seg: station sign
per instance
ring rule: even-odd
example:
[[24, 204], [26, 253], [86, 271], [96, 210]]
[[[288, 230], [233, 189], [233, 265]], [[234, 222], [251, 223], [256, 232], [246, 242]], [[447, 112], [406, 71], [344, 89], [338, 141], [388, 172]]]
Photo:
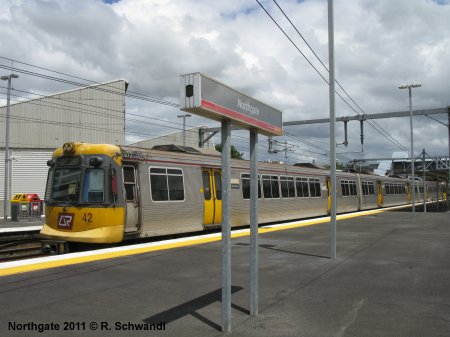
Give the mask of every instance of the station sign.
[[193, 73], [180, 76], [180, 109], [192, 113], [208, 118], [219, 121], [226, 119], [232, 120], [232, 124], [246, 129], [257, 128], [259, 133], [268, 136], [279, 136], [283, 134], [282, 123], [282, 112], [248, 96], [230, 87], [200, 73]]

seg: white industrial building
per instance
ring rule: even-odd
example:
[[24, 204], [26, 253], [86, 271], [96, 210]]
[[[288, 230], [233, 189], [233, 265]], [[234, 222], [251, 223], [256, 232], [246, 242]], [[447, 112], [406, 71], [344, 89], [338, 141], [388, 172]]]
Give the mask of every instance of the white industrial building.
[[[26, 101], [10, 104], [9, 181], [9, 198], [18, 193], [37, 193], [43, 200], [48, 168], [46, 164], [55, 148], [62, 146], [65, 142], [72, 141], [95, 143], [108, 143], [123, 145], [125, 141], [125, 97], [128, 84], [125, 80], [116, 80], [110, 82], [94, 85]], [[5, 161], [5, 153], [6, 105], [0, 108], [0, 198], [0, 217], [3, 217]]]
[[[184, 131], [179, 131], [138, 142], [128, 145], [144, 148], [152, 148], [158, 145], [168, 145], [172, 144], [177, 145], [181, 145], [185, 144], [185, 146], [194, 148], [199, 150], [200, 144], [200, 132], [209, 129], [205, 126], [201, 127], [190, 128]], [[206, 151], [202, 152], [208, 152], [209, 149], [211, 153], [216, 152], [212, 139], [209, 139], [203, 143], [201, 147]], [[204, 132], [208, 135], [205, 136], [209, 136], [208, 132]]]

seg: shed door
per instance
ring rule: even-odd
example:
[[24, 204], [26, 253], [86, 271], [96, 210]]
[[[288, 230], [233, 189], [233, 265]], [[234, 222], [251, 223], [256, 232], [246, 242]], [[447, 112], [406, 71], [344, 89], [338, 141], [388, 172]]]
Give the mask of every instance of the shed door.
[[133, 232], [139, 230], [139, 209], [138, 188], [136, 176], [136, 168], [133, 166], [123, 166], [123, 175], [125, 195], [126, 213], [125, 232]]
[[202, 172], [203, 183], [204, 201], [204, 225], [219, 224], [221, 223], [222, 211], [222, 195], [221, 174], [219, 170], [211, 169], [204, 169]]

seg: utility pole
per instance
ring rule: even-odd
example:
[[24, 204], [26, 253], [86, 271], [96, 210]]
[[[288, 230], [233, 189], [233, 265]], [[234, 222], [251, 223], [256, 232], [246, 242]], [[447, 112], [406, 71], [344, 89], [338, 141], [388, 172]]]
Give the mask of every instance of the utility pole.
[[331, 200], [330, 217], [330, 256], [332, 259], [336, 259], [336, 135], [335, 98], [335, 75], [334, 52], [334, 15], [333, 0], [328, 0], [328, 33], [329, 55], [329, 99], [330, 121], [330, 189], [331, 187], [330, 196]]
[[415, 201], [416, 203], [415, 194], [415, 162], [413, 142], [413, 121], [412, 102], [412, 98], [411, 89], [421, 87], [421, 83], [415, 83], [415, 82], [411, 84], [404, 84], [399, 86], [399, 89], [408, 89], [409, 95], [409, 101], [410, 123], [410, 143], [411, 141], [410, 149], [411, 153], [410, 154], [411, 161], [412, 183], [412, 213], [413, 221], [415, 221]]
[[8, 81], [7, 94], [7, 102], [6, 117], [5, 148], [5, 161], [4, 192], [4, 221], [6, 224], [7, 220], [8, 211], [9, 193], [9, 147], [10, 137], [9, 133], [10, 133], [9, 127], [10, 121], [10, 105], [11, 83], [13, 78], [18, 78], [19, 76], [15, 74], [11, 74], [7, 76], [1, 76], [0, 79]]
[[426, 197], [427, 196], [426, 189], [426, 162], [425, 157], [426, 153], [424, 148], [422, 154], [423, 172], [423, 195], [424, 193], [423, 201], [424, 213], [428, 212], [426, 206], [427, 208]]
[[190, 114], [184, 114], [182, 115], [177, 115], [177, 118], [183, 118], [183, 146], [186, 146], [186, 118], [193, 116]]

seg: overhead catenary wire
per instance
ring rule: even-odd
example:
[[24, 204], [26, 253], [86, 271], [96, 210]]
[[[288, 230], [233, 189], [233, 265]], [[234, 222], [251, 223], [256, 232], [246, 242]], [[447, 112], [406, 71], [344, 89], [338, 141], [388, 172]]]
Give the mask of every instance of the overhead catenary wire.
[[[261, 3], [259, 0], [255, 0], [264, 11], [275, 24], [282, 32], [285, 36], [293, 45], [297, 50], [310, 65], [321, 78], [325, 82], [329, 85], [328, 81], [313, 64], [292, 39], [280, 25], [267, 10]], [[367, 121], [371, 127], [372, 127], [389, 141], [395, 145], [403, 150], [407, 148], [404, 146], [388, 133], [374, 121]], [[313, 49], [306, 40], [279, 5], [275, 0], [273, 0], [276, 5], [301, 37], [306, 44], [328, 73], [329, 70], [318, 56]], [[346, 100], [342, 96], [339, 92], [335, 91], [340, 98], [352, 111], [358, 115], [361, 114]], [[338, 85], [354, 104], [365, 114], [364, 110], [359, 106], [347, 92], [337, 80], [336, 82]]]
[[[0, 56], [0, 59], [4, 59], [15, 63], [21, 64], [38, 69], [47, 71], [61, 75], [80, 80], [87, 82], [91, 85], [96, 85], [103, 84], [98, 82], [88, 79], [58, 71], [43, 67], [38, 66], [23, 62], [13, 59], [2, 56]], [[154, 99], [156, 101], [160, 101], [163, 103], [161, 104], [167, 103], [167, 105], [172, 106], [179, 107], [179, 104], [178, 104], [174, 102], [164, 100], [160, 98], [151, 96], [134, 91], [128, 90], [128, 93], [136, 95], [140, 97], [146, 97], [150, 99]], [[17, 68], [11, 67], [15, 70]]]
[[[47, 71], [53, 72], [78, 79], [91, 83], [96, 83], [96, 82], [79, 77], [51, 70], [47, 68], [40, 67], [24, 63], [19, 61], [15, 61], [16, 63], [20, 63], [24, 64], [41, 69], [45, 69]], [[113, 91], [109, 90], [105, 90], [104, 88], [95, 88], [97, 87], [89, 87], [95, 90], [105, 91], [111, 93], [118, 94], [117, 89]], [[157, 118], [135, 114], [129, 113], [127, 112], [128, 115], [132, 115], [143, 118], [147, 118], [153, 120], [158, 120]], [[48, 79], [58, 80], [58, 82], [69, 83], [75, 85], [76, 83], [71, 81], [67, 81], [57, 78], [51, 77]], [[74, 103], [73, 100], [63, 99], [52, 95], [52, 99], [56, 99], [72, 103]], [[47, 97], [44, 95], [42, 95], [25, 91], [21, 91], [23, 92], [42, 97]], [[84, 103], [78, 102], [80, 104], [93, 107], [97, 109], [99, 107], [94, 106]], [[181, 123], [172, 122], [163, 120], [159, 120], [168, 123], [171, 123], [179, 125]], [[139, 120], [135, 120], [128, 118], [128, 122], [140, 122]], [[101, 115], [98, 111], [94, 112], [91, 112], [92, 114]], [[166, 127], [179, 130], [179, 128], [174, 127], [164, 126]], [[159, 103], [158, 99], [156, 100], [152, 100], [153, 103]], [[87, 84], [77, 83], [81, 86]], [[34, 75], [31, 71], [28, 75]], [[106, 108], [101, 108], [104, 109], [111, 110]], [[162, 126], [164, 125], [160, 125], [156, 124], [158, 126]], [[85, 111], [84, 108], [81, 112]], [[46, 75], [40, 74], [40, 75], [44, 76]], [[138, 97], [132, 97], [138, 99]], [[154, 122], [149, 124], [155, 124]], [[20, 90], [15, 89], [19, 92]], [[106, 117], [107, 115], [102, 114]], [[102, 85], [106, 85], [101, 83], [100, 83]], [[155, 97], [151, 97], [152, 99]], [[185, 131], [189, 132], [188, 130]]]
[[[81, 102], [76, 102], [72, 99], [64, 99], [60, 97], [52, 96], [52, 101], [48, 101], [44, 104], [42, 100], [32, 100], [27, 102], [27, 104], [35, 105], [54, 109], [58, 108], [63, 111], [82, 113], [117, 118], [116, 115], [107, 114], [103, 112], [95, 111], [97, 109], [111, 111], [117, 114], [123, 111], [119, 110], [112, 110], [112, 109]], [[158, 126], [178, 130], [183, 130], [179, 127], [176, 127], [165, 125], [158, 123], [154, 123], [154, 120], [158, 120], [162, 122], [179, 125], [180, 123], [173, 122], [142, 115], [130, 113], [127, 114], [152, 120], [152, 122], [144, 121], [137, 119], [128, 118], [127, 122]], [[29, 94], [37, 96], [44, 99], [47, 96], [27, 91], [15, 89], [15, 91]], [[82, 108], [74, 108], [73, 105], [70, 106], [63, 104], [67, 102], [72, 104], [75, 103], [84, 107]], [[29, 118], [25, 120], [21, 121], [30, 122], [34, 121], [42, 123], [43, 121]], [[149, 134], [126, 132], [131, 135], [136, 135], [147, 136]], [[246, 142], [248, 138], [244, 137], [234, 136], [234, 139], [238, 138], [242, 139], [242, 143]], [[324, 155], [323, 153], [319, 152], [306, 151], [312, 154]], [[11, 95], [15, 97], [27, 98], [29, 97], [13, 94]], [[75, 124], [64, 123], [65, 126], [73, 125]], [[189, 129], [185, 132], [197, 132]], [[48, 125], [48, 120], [43, 123]], [[54, 101], [59, 101], [63, 103], [57, 103]], [[86, 107], [95, 109], [86, 109]], [[18, 99], [14, 101], [20, 102]], [[196, 142], [191, 145], [198, 144]], [[57, 125], [54, 122], [53, 125]], [[84, 127], [78, 127], [82, 129]]]
[[[62, 83], [71, 85], [79, 87], [87, 87], [86, 83], [82, 83], [64, 79], [39, 73], [17, 68], [3, 65], [0, 65], [0, 69], [5, 69], [9, 71], [13, 71], [21, 74], [33, 76]], [[140, 94], [128, 93], [128, 92], [122, 95], [127, 97], [155, 103], [175, 107], [179, 107], [179, 104], [169, 101], [162, 99], [149, 96], [145, 96]], [[98, 87], [92, 87], [92, 89], [104, 92], [110, 93], [114, 93], [120, 95], [121, 93], [117, 92], [117, 90], [112, 90], [103, 88], [96, 86]], [[96, 84], [101, 84], [100, 82]]]
[[[21, 69], [23, 73], [31, 76], [35, 76], [68, 84], [86, 87], [86, 83], [81, 83], [67, 80], [33, 72], [31, 72]], [[104, 85], [108, 85], [104, 83], [98, 83], [79, 77], [55, 71], [46, 68], [40, 67], [14, 60], [15, 62], [48, 71], [78, 79], [91, 83]], [[77, 112], [81, 112], [100, 115], [101, 113], [97, 111], [89, 111], [86, 107], [97, 109], [102, 109], [112, 111], [111, 109], [96, 106], [81, 102], [76, 102], [85, 107], [82, 109], [76, 109]], [[167, 105], [173, 107], [178, 107], [178, 104], [150, 96], [138, 94], [146, 97], [142, 100], [150, 101], [153, 103]], [[158, 120], [157, 118], [126, 112], [128, 115], [154, 120]], [[146, 124], [181, 130], [180, 127], [170, 127], [170, 126], [147, 122]], [[16, 91], [25, 93], [41, 97], [45, 97], [47, 96], [16, 89]], [[72, 99], [63, 99], [52, 96], [53, 99], [57, 99], [64, 102], [75, 103]], [[141, 120], [128, 118], [127, 123], [143, 123]], [[105, 91], [111, 93], [118, 94], [117, 89], [113, 90], [105, 90], [104, 88], [100, 88], [101, 91]], [[74, 111], [63, 104], [58, 106], [64, 110]], [[159, 120], [161, 122], [179, 125], [182, 123], [178, 123], [164, 120]], [[0, 67], [7, 68], [11, 70], [17, 71], [17, 67], [10, 67], [0, 66]], [[133, 96], [130, 98], [141, 99], [143, 98], [140, 96]], [[235, 137], [240, 138], [244, 141], [248, 141], [246, 137]], [[12, 60], [12, 59], [5, 58], [0, 56], [2, 58]], [[91, 87], [96, 90], [99, 88]], [[108, 116], [103, 113], [102, 116]], [[127, 132], [127, 134], [132, 134], [131, 132]], [[124, 96], [128, 97], [131, 95], [126, 95]], [[51, 107], [55, 109], [55, 105]], [[186, 132], [190, 132], [190, 130], [186, 130]], [[315, 153], [321, 155], [323, 153]]]
[[[105, 132], [109, 133], [112, 130], [108, 128], [103, 128], [96, 125], [81, 125], [77, 122], [60, 122], [52, 120], [17, 116], [10, 117], [13, 121], [22, 122], [36, 123], [50, 125], [68, 126], [67, 127]], [[48, 104], [44, 104], [39, 101], [30, 101], [26, 103], [49, 108], [60, 108], [59, 112], [64, 111], [70, 112], [87, 113], [89, 114], [105, 116], [105, 114], [92, 111], [87, 111], [83, 109], [76, 109], [62, 105], [50, 104], [54, 102], [48, 102]], [[178, 131], [183, 129], [181, 128], [138, 119], [132, 119], [128, 118], [126, 122], [130, 122], [173, 129]], [[138, 136], [150, 136], [152, 134], [132, 132], [120, 130], [115, 130], [116, 133], [133, 135]], [[242, 139], [242, 141], [246, 141], [246, 137], [234, 136], [233, 139]], [[198, 133], [198, 131], [187, 129], [186, 132]], [[192, 141], [190, 145], [198, 145], [197, 141]], [[133, 115], [146, 118], [149, 116], [145, 116], [135, 114]], [[160, 121], [176, 124], [178, 123], [162, 120]], [[0, 114], [0, 118], [5, 118], [4, 114]], [[107, 117], [114, 117], [114, 116], [106, 114]], [[14, 94], [11, 96], [19, 96]], [[100, 126], [105, 126], [104, 123]], [[96, 107], [91, 105], [90, 105], [92, 107]]]

